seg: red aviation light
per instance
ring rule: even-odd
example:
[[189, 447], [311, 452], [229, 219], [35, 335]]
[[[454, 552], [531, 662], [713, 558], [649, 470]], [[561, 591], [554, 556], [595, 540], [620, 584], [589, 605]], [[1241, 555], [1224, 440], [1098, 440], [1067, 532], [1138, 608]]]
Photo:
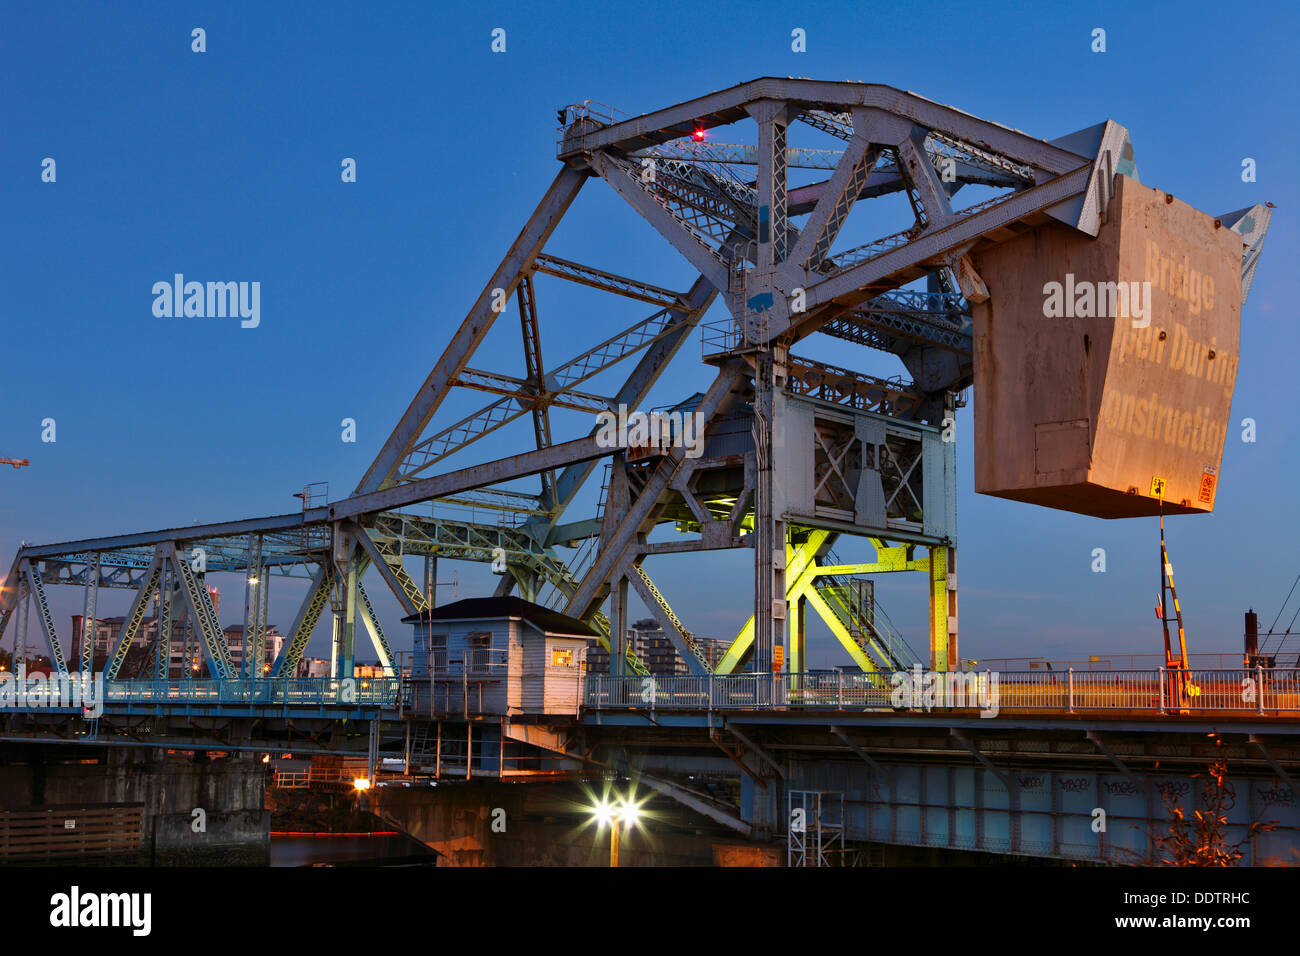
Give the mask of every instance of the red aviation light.
[[698, 142], [704, 142], [707, 133], [703, 127], [698, 127], [693, 131], [692, 136], [693, 141]]

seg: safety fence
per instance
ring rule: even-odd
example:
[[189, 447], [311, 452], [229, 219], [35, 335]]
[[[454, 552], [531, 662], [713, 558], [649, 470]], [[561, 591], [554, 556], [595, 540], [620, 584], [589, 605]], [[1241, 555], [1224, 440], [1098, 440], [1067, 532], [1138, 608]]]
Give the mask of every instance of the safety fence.
[[143, 831], [143, 803], [126, 803], [35, 807], [0, 810], [0, 863], [29, 864], [66, 857], [95, 857], [113, 854], [131, 854], [141, 850]]
[[880, 711], [946, 709], [972, 709], [991, 716], [1004, 711], [1039, 711], [1068, 713], [1110, 711], [1186, 714], [1213, 712], [1300, 716], [1300, 669], [1247, 668], [1231, 670], [1156, 669], [1123, 671], [1001, 672], [992, 671], [944, 672], [911, 671], [863, 673], [836, 672], [767, 675], [635, 676], [586, 675], [585, 706], [589, 709], [714, 710], [819, 708]]
[[64, 680], [34, 675], [11, 685], [2, 705], [8, 709], [44, 708], [66, 706], [88, 706], [100, 702], [105, 704], [128, 703], [291, 705], [333, 705], [395, 707], [402, 682], [400, 678], [310, 678], [243, 680], [202, 679], [166, 681], [135, 679], [105, 681], [95, 674], [88, 681], [75, 673]]

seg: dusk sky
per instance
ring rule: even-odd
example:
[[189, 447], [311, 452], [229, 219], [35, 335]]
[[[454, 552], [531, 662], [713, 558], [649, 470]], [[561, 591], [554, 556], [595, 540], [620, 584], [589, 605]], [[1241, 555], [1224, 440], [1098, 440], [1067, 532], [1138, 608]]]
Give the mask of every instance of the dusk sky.
[[[1049, 140], [1112, 118], [1130, 129], [1141, 179], [1214, 216], [1267, 200], [1278, 206], [1243, 318], [1242, 355], [1214, 514], [1166, 521], [1190, 650], [1240, 652], [1243, 611], [1254, 606], [1267, 630], [1300, 568], [1296, 498], [1300, 470], [1298, 285], [1297, 60], [1291, 52], [1300, 19], [1293, 4], [1170, 3], [893, 5], [765, 3], [379, 4], [7, 4], [0, 14], [0, 187], [1, 457], [30, 458], [30, 468], [0, 468], [0, 574], [21, 545], [290, 512], [304, 484], [327, 480], [332, 500], [350, 494], [556, 173], [555, 110], [589, 98], [635, 115], [766, 75], [885, 83]], [[1105, 521], [974, 494], [971, 406], [958, 413], [960, 653], [965, 658], [1159, 652], [1157, 520]], [[678, 290], [690, 287], [693, 271], [669, 245], [598, 180], [587, 182], [547, 251]], [[646, 566], [688, 627], [704, 637], [733, 637], [752, 605], [751, 551], [663, 558]], [[542, 278], [536, 286], [545, 360], [553, 367], [653, 311]], [[178, 273], [200, 281], [260, 282], [260, 324], [244, 329], [237, 318], [156, 318], [152, 286]], [[899, 574], [876, 585], [883, 608], [917, 651], [927, 649], [924, 578]], [[648, 405], [668, 405], [710, 384], [697, 334], [661, 380]], [[523, 376], [514, 305], [472, 365]], [[804, 353], [879, 375], [904, 372], [892, 358], [828, 340]], [[481, 441], [447, 467], [505, 456], [533, 439], [528, 418]], [[396, 650], [411, 647], [397, 604], [373, 571], [366, 582]], [[486, 566], [441, 562], [461, 598], [489, 594], [495, 580]], [[274, 579], [271, 621], [287, 632], [306, 582]], [[222, 623], [242, 620], [241, 579], [213, 576], [223, 593]], [[811, 632], [812, 665], [848, 663], [823, 629]], [[82, 595], [54, 588], [55, 621], [66, 636]], [[447, 423], [487, 401], [458, 389], [437, 420]], [[556, 441], [586, 433], [581, 416], [556, 416]], [[123, 614], [131, 592], [101, 592], [100, 614]], [[356, 183], [340, 181], [343, 158], [356, 159]], [[329, 656], [324, 623], [308, 653]], [[791, 52], [793, 29], [806, 30], [807, 53]], [[193, 28], [206, 30], [206, 53], [191, 52]], [[491, 52], [493, 28], [506, 30], [506, 53]], [[1093, 29], [1106, 30], [1106, 52], [1091, 52]], [[1106, 573], [1090, 570], [1097, 547], [1107, 550]], [[356, 420], [356, 442], [341, 440], [343, 418]], [[41, 181], [44, 158], [56, 160], [56, 182]], [[1255, 159], [1257, 181], [1242, 182], [1243, 159]], [[42, 442], [43, 420], [53, 418], [57, 441]], [[1244, 418], [1256, 422], [1256, 441], [1242, 441]], [[375, 657], [359, 638], [358, 660]]]

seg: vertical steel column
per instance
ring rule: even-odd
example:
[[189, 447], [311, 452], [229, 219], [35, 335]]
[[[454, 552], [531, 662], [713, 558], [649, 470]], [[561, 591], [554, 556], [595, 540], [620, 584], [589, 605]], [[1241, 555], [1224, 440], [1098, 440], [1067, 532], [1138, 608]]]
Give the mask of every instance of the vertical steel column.
[[535, 603], [538, 586], [538, 577], [536, 573], [530, 570], [510, 566], [509, 571], [520, 589], [520, 596], [525, 600]]
[[785, 104], [773, 101], [762, 101], [747, 108], [756, 121], [758, 130], [757, 150], [758, 168], [758, 251], [756, 263], [758, 272], [770, 275], [786, 258], [787, 213], [786, 138], [788, 118]]
[[259, 587], [262, 583], [261, 562], [262, 536], [250, 533], [247, 546], [248, 554], [248, 565], [245, 582], [245, 603], [243, 636], [240, 667], [240, 678], [245, 679], [254, 679], [259, 676], [260, 660], [253, 652], [257, 631], [258, 611], [260, 599]]
[[369, 732], [367, 759], [367, 779], [372, 787], [375, 786], [377, 769], [379, 764], [379, 742], [380, 720], [377, 714], [375, 718], [370, 721]]
[[330, 675], [335, 680], [339, 680], [339, 657], [341, 629], [340, 612], [335, 608], [331, 607], [331, 646]]
[[263, 549], [259, 540], [259, 567], [257, 595], [260, 600], [257, 603], [257, 619], [256, 642], [254, 646], [252, 659], [256, 666], [251, 676], [256, 679], [265, 677], [269, 672], [266, 666], [266, 639], [268, 630], [269, 608], [269, 595], [271, 580]]
[[624, 676], [627, 672], [626, 652], [627, 646], [629, 582], [626, 577], [620, 575], [615, 583], [612, 593], [612, 605], [610, 619], [609, 650], [609, 672], [611, 676]]
[[955, 631], [950, 631], [950, 622], [955, 622], [957, 600], [955, 566], [955, 549], [944, 546], [933, 546], [929, 549], [930, 603], [930, 666], [933, 671], [944, 672], [957, 663], [957, 639]]
[[174, 584], [169, 560], [162, 560], [160, 571], [158, 601], [158, 608], [156, 616], [157, 628], [155, 639], [155, 654], [154, 671], [156, 680], [167, 681], [170, 676], [170, 664], [172, 625], [172, 592]]
[[804, 672], [805, 664], [805, 627], [807, 612], [807, 597], [801, 594], [796, 600], [791, 610], [792, 614], [789, 639], [790, 650], [787, 656], [788, 666], [788, 672], [792, 674], [799, 674]]
[[[777, 393], [784, 380], [785, 349], [772, 345], [756, 353], [754, 371], [754, 436], [757, 464], [757, 483], [755, 495], [755, 606], [752, 669], [757, 674], [771, 674], [775, 646], [784, 641], [786, 533], [777, 504], [773, 455], [776, 441]], [[784, 296], [774, 285], [777, 267], [784, 261], [786, 250], [786, 133], [787, 115], [784, 103], [763, 101], [750, 108], [758, 127], [758, 225], [756, 268], [752, 285], [747, 281], [744, 296], [746, 336], [751, 341], [766, 341], [766, 329], [750, 328], [751, 324], [765, 325], [770, 312], [777, 311], [776, 298], [782, 298], [780, 316], [784, 318]], [[749, 297], [752, 292], [759, 304], [752, 308]], [[769, 293], [765, 308], [761, 301], [761, 293]], [[758, 318], [751, 313], [760, 309]]]
[[17, 588], [18, 592], [16, 608], [15, 633], [15, 647], [12, 663], [13, 671], [17, 680], [20, 682], [19, 693], [24, 692], [22, 683], [25, 679], [27, 659], [27, 632], [30, 613], [29, 602], [30, 595], [26, 581], [20, 578]]
[[344, 615], [340, 661], [340, 679], [354, 678], [355, 668], [355, 640], [357, 601], [357, 565], [355, 553], [348, 557], [344, 599]]
[[777, 479], [773, 458], [777, 390], [780, 386], [776, 357], [779, 350], [774, 348], [758, 354], [755, 371], [754, 434], [757, 470], [754, 500], [755, 513], [754, 554], [755, 568], [755, 601], [752, 669], [754, 673], [770, 674], [773, 666], [774, 647], [784, 641], [786, 612], [785, 560], [786, 556], [786, 526], [779, 513], [775, 485]]
[[[405, 722], [405, 739], [403, 769], [403, 775], [410, 775], [411, 757], [411, 742], [412, 722], [409, 716]], [[427, 741], [427, 737], [421, 739]]]
[[94, 641], [97, 629], [97, 601], [101, 562], [101, 554], [95, 553], [92, 560], [87, 562], [85, 591], [79, 669], [83, 679], [93, 672]]

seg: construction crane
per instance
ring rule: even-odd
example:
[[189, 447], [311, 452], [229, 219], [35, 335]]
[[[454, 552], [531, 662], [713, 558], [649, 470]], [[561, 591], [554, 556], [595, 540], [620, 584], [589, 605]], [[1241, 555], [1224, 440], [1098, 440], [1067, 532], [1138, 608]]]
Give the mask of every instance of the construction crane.
[[12, 466], [16, 469], [30, 465], [30, 460], [24, 459], [0, 458], [0, 464], [8, 464]]

